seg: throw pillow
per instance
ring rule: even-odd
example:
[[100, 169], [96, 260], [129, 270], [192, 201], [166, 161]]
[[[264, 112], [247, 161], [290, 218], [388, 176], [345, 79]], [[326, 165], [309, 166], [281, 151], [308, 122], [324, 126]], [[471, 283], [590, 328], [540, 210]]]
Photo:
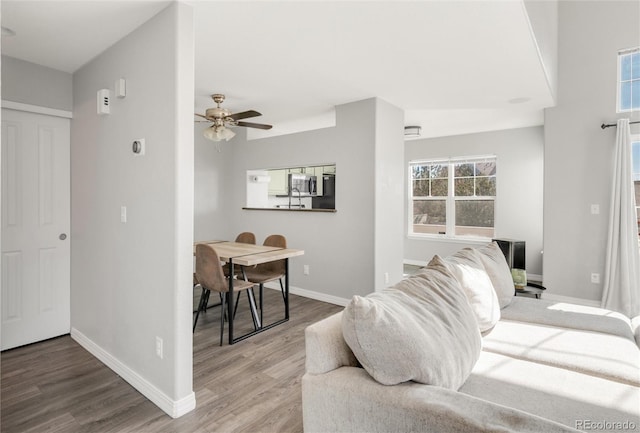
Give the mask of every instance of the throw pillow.
[[436, 255], [429, 264], [439, 264], [444, 263], [450, 271], [454, 274], [464, 291], [475, 315], [481, 333], [485, 333], [492, 329], [500, 318], [500, 306], [494, 289], [488, 274], [485, 270], [478, 253], [473, 249], [469, 248], [465, 248], [448, 257], [443, 259]]
[[510, 304], [514, 296], [515, 288], [511, 272], [507, 263], [505, 257], [497, 243], [493, 242], [485, 246], [477, 249], [485, 269], [490, 278], [496, 293], [501, 310]]
[[473, 313], [456, 279], [444, 269], [424, 269], [417, 275], [403, 281], [391, 288], [364, 297], [354, 296], [342, 314], [342, 327], [345, 340], [362, 366], [375, 380], [384, 385], [393, 385], [408, 381], [413, 381], [457, 390], [467, 379], [480, 354], [481, 340]]

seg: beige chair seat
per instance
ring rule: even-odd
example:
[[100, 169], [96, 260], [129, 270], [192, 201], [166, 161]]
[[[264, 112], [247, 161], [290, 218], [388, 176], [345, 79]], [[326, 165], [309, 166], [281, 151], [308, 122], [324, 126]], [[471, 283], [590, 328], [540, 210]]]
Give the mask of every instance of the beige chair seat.
[[248, 280], [256, 284], [263, 284], [272, 281], [278, 280], [283, 277], [283, 273], [278, 270], [257, 270], [254, 268], [246, 268], [245, 273]]
[[[277, 280], [279, 281], [283, 300], [286, 306], [287, 301], [285, 295], [285, 291], [282, 279], [285, 275], [286, 260], [278, 260], [276, 261], [260, 264], [252, 268], [245, 268], [245, 274], [247, 279], [255, 284], [259, 285], [261, 297], [264, 283]], [[286, 238], [282, 235], [274, 234], [267, 237], [262, 245], [281, 248], [287, 248]]]

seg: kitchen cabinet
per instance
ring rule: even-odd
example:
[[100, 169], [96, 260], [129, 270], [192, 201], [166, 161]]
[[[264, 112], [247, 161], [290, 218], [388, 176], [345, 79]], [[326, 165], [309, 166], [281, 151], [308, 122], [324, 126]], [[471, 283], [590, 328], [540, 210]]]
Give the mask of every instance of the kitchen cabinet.
[[323, 168], [323, 173], [332, 174], [336, 174], [336, 165], [335, 164], [333, 165], [325, 166], [321, 167]]
[[282, 169], [280, 170], [269, 170], [270, 182], [269, 181], [268, 195], [279, 195], [288, 194], [288, 188], [287, 181], [288, 169]]
[[271, 179], [269, 184], [268, 195], [288, 195], [288, 174], [297, 173], [305, 173], [310, 173], [309, 168], [301, 167], [292, 168], [269, 170], [269, 175]]

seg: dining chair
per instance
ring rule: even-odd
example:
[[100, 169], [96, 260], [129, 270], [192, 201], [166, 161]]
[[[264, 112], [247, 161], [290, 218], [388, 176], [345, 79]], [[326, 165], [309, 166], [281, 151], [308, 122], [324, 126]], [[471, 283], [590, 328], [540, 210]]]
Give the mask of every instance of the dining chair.
[[[256, 243], [256, 238], [253, 232], [243, 232], [238, 234], [235, 240], [235, 242], [239, 243], [243, 243], [255, 245]], [[229, 269], [228, 264], [224, 264], [223, 269], [225, 276], [229, 277]], [[238, 275], [241, 273], [241, 269], [235, 266], [234, 267], [234, 275]]]
[[[263, 285], [268, 282], [279, 280], [283, 299], [286, 303], [286, 300], [282, 278], [285, 278], [285, 259], [284, 259], [257, 265], [252, 268], [245, 268], [246, 279], [255, 284], [259, 284], [261, 298], [262, 294]], [[274, 234], [267, 237], [262, 245], [283, 248], [287, 248], [286, 238], [282, 235]]]
[[[218, 292], [221, 296], [221, 319], [220, 344], [222, 347], [223, 341], [225, 313], [225, 303], [234, 301], [228, 297], [229, 277], [225, 277], [222, 268], [220, 260], [216, 252], [210, 245], [202, 244], [196, 244], [196, 266], [195, 277], [197, 281], [202, 287], [202, 293], [198, 309], [195, 318], [193, 328], [194, 332], [199, 313], [205, 309], [211, 292]], [[233, 279], [234, 292], [238, 292], [236, 302], [240, 295], [240, 292], [252, 288], [254, 284], [248, 281], [240, 279]], [[256, 319], [254, 316], [254, 324]]]

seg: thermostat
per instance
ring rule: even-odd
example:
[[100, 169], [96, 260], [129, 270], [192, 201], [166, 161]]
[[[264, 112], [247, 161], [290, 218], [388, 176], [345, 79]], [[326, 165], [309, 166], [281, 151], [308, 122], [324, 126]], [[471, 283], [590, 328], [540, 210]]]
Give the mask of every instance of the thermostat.
[[132, 146], [132, 150], [134, 154], [139, 155], [141, 156], [145, 154], [145, 139], [137, 139], [133, 141]]

